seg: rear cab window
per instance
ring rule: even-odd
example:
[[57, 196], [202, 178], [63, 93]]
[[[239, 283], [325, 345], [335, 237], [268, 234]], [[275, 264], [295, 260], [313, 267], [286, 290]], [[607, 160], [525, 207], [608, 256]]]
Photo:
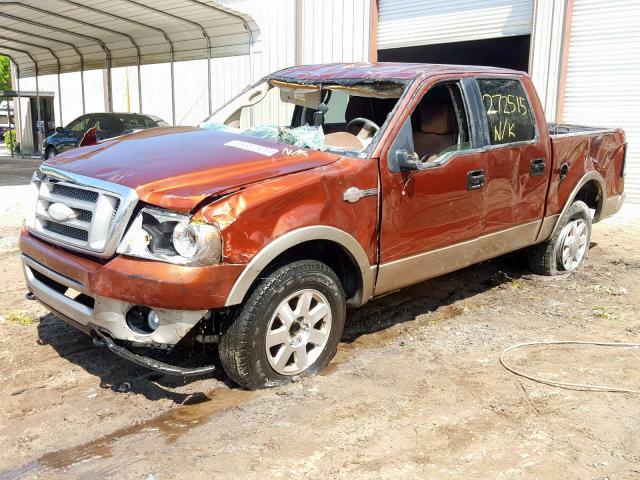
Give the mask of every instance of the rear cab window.
[[531, 141], [536, 138], [536, 128], [532, 109], [522, 83], [518, 79], [495, 78], [478, 78], [477, 81], [483, 105], [483, 110], [487, 125], [490, 145], [504, 145]]

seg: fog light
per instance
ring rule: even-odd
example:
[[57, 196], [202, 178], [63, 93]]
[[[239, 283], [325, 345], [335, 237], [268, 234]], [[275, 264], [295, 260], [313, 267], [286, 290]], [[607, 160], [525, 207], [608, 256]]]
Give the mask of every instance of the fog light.
[[148, 314], [147, 315], [147, 320], [149, 328], [151, 331], [155, 331], [159, 326], [159, 318], [155, 310], [150, 310]]
[[132, 331], [141, 334], [152, 334], [159, 326], [159, 319], [157, 313], [148, 307], [144, 306], [134, 306], [129, 309], [126, 315], [127, 324]]

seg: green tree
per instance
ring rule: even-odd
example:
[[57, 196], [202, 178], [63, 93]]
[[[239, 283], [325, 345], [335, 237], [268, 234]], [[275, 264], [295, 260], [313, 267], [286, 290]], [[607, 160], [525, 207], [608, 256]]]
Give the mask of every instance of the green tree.
[[0, 54], [0, 90], [11, 90], [11, 77], [10, 62], [8, 57], [2, 56]]

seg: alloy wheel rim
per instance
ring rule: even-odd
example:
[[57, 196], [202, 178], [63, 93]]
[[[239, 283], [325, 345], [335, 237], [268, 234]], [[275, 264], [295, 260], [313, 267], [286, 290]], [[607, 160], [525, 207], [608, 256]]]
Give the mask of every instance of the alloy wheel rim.
[[558, 253], [558, 259], [566, 271], [572, 271], [576, 269], [584, 257], [586, 252], [588, 239], [587, 234], [587, 223], [582, 219], [577, 219], [568, 223], [561, 232], [561, 247]]
[[316, 361], [327, 345], [331, 331], [332, 319], [330, 304], [325, 296], [316, 289], [304, 289], [293, 293], [280, 303], [269, 323], [266, 333], [266, 353], [270, 366], [278, 373], [282, 375], [294, 375], [302, 373]]

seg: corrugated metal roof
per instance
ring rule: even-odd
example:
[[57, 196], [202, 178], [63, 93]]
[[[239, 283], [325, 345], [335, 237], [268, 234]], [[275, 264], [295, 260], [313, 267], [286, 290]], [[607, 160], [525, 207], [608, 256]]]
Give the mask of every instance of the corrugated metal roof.
[[170, 62], [172, 48], [175, 61], [207, 58], [208, 47], [211, 58], [248, 54], [252, 40], [258, 32], [258, 27], [250, 16], [222, 6], [210, 0], [97, 0], [90, 2], [83, 0], [30, 0], [12, 1], [0, 0], [0, 54], [8, 54], [19, 67], [21, 77], [35, 76], [37, 63], [39, 75], [60, 73], [102, 68], [158, 63]]

